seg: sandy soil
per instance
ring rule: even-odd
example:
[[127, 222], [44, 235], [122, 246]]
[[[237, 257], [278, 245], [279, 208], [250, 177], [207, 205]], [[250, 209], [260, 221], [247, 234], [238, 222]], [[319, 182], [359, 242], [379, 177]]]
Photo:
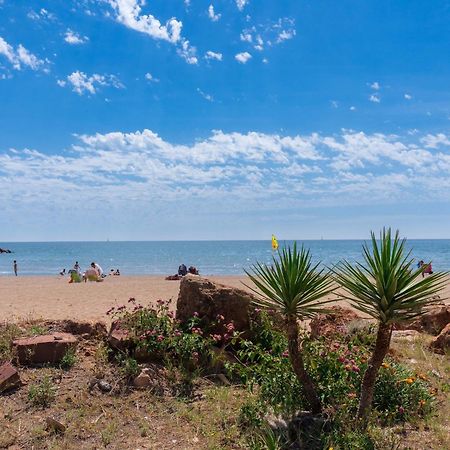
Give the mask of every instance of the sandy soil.
[[[158, 299], [172, 299], [176, 304], [179, 288], [179, 281], [167, 281], [161, 276], [122, 276], [120, 277], [107, 277], [103, 283], [90, 282], [86, 283], [68, 284], [68, 277], [0, 277], [0, 321], [18, 321], [30, 319], [67, 319], [90, 320], [106, 320], [105, 313], [110, 307], [125, 304], [131, 296], [143, 304], [154, 302]], [[248, 281], [245, 277], [231, 276], [208, 277], [214, 281], [224, 284], [245, 289], [241, 281]], [[450, 304], [450, 281], [440, 297], [446, 298], [445, 302]]]

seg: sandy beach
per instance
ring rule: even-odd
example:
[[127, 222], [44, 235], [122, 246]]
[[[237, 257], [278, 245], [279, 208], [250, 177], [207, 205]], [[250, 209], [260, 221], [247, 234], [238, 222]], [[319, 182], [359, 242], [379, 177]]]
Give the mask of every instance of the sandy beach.
[[[61, 319], [102, 320], [106, 319], [105, 312], [112, 306], [126, 304], [129, 298], [133, 297], [143, 304], [154, 302], [159, 299], [173, 299], [175, 304], [178, 294], [180, 281], [166, 281], [163, 276], [130, 276], [108, 277], [101, 283], [92, 282], [68, 284], [68, 277], [39, 276], [15, 277], [0, 277], [0, 321], [19, 321], [25, 319]], [[246, 288], [241, 284], [246, 277], [228, 276], [208, 277], [220, 283], [241, 288]]]
[[[166, 281], [163, 276], [130, 276], [108, 277], [101, 283], [90, 282], [86, 283], [69, 284], [67, 277], [32, 276], [28, 277], [0, 277], [0, 321], [18, 321], [30, 319], [73, 319], [94, 321], [107, 319], [105, 313], [110, 307], [125, 304], [132, 296], [144, 305], [159, 299], [172, 299], [175, 305], [179, 289], [179, 281]], [[227, 285], [246, 289], [242, 282], [247, 280], [245, 276], [210, 276], [211, 280]], [[445, 303], [449, 303], [450, 293], [450, 281], [440, 296]]]

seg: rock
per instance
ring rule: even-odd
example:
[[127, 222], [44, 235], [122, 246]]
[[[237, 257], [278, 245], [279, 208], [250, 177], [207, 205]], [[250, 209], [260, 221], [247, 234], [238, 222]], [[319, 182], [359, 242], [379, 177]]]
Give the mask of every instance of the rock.
[[437, 337], [433, 339], [434, 340], [430, 343], [430, 347], [434, 352], [444, 354], [447, 352], [450, 347], [450, 323], [446, 325], [446, 326]]
[[67, 333], [60, 333], [56, 332], [52, 334], [36, 336], [28, 338], [22, 338], [13, 341], [13, 347], [17, 360], [20, 364], [24, 364], [58, 363], [62, 359], [69, 349], [74, 348], [77, 343], [77, 339], [74, 335]]
[[96, 322], [78, 321], [69, 320], [55, 321], [47, 321], [43, 323], [49, 330], [53, 331], [57, 331], [69, 333], [76, 335], [80, 335], [83, 337], [101, 337], [106, 336], [107, 332], [106, 324], [100, 321]]
[[444, 306], [437, 306], [430, 309], [425, 313], [411, 322], [402, 323], [395, 326], [400, 330], [416, 330], [422, 332], [426, 332], [433, 335], [438, 335], [450, 322], [450, 306]]
[[[205, 325], [215, 324], [210, 331], [214, 333], [227, 333], [226, 324], [233, 322], [235, 330], [241, 332], [249, 331], [250, 327], [250, 306], [255, 297], [246, 291], [216, 283], [204, 278], [197, 276], [187, 275], [180, 281], [180, 289], [177, 304], [176, 318], [182, 322], [185, 322], [190, 319], [197, 313]], [[218, 314], [224, 316], [224, 320], [217, 324], [217, 318]]]
[[143, 370], [138, 376], [134, 378], [133, 383], [136, 388], [146, 388], [150, 387], [153, 383], [152, 384], [152, 379], [148, 373], [147, 372]]
[[108, 336], [108, 342], [111, 347], [117, 350], [123, 351], [128, 349], [132, 346], [132, 342], [129, 335], [128, 330], [121, 328], [121, 325], [119, 321], [114, 321], [111, 326]]
[[311, 332], [311, 336], [314, 340], [320, 337], [331, 337], [348, 333], [348, 324], [360, 318], [354, 311], [348, 308], [337, 306], [330, 308], [330, 312], [325, 314], [320, 314], [313, 318], [310, 323]]
[[392, 341], [407, 341], [411, 342], [420, 337], [420, 333], [416, 330], [394, 330], [391, 337]]
[[288, 433], [290, 442], [296, 447], [289, 447], [292, 448], [297, 448], [303, 450], [307, 450], [317, 448], [322, 448], [321, 436], [325, 433], [331, 431], [331, 421], [325, 417], [320, 415], [314, 415], [308, 412], [301, 412], [289, 421], [288, 426]]
[[18, 371], [13, 367], [11, 363], [6, 362], [0, 366], [0, 393], [5, 392], [5, 391], [19, 387], [21, 383], [20, 377]]
[[103, 380], [98, 380], [97, 385], [98, 387], [101, 391], [106, 393], [111, 391], [112, 389], [112, 388], [111, 384]]
[[66, 429], [66, 426], [62, 423], [54, 418], [50, 416], [49, 415], [46, 419], [46, 422], [47, 428], [60, 433], [64, 433]]

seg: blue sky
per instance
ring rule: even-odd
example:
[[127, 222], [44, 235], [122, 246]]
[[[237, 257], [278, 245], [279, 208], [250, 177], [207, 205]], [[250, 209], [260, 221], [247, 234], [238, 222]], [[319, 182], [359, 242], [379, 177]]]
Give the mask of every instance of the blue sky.
[[60, 0], [38, 1], [0, 0], [0, 240], [179, 239], [266, 239], [272, 232], [285, 239], [367, 238], [369, 231], [389, 224], [411, 238], [450, 238], [450, 1], [373, 1], [345, 0], [338, 2], [315, 0]]

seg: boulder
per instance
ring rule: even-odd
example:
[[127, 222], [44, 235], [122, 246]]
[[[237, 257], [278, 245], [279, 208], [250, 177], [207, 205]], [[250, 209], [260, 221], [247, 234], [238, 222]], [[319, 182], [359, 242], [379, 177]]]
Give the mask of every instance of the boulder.
[[13, 340], [13, 347], [17, 360], [21, 364], [37, 364], [52, 363], [52, 364], [60, 362], [69, 349], [76, 347], [77, 343], [77, 339], [73, 334], [56, 332], [51, 334]]
[[438, 335], [446, 326], [450, 321], [450, 306], [442, 305], [444, 306], [437, 306], [430, 309], [421, 316], [410, 322], [402, 323], [396, 326], [397, 329], [404, 330], [416, 330], [420, 332], [426, 332], [433, 335]]
[[0, 393], [4, 392], [8, 390], [13, 389], [20, 386], [21, 382], [20, 377], [17, 370], [13, 367], [11, 363], [5, 361], [0, 367]]
[[330, 308], [328, 313], [324, 314], [320, 314], [313, 318], [310, 323], [311, 336], [314, 340], [320, 337], [331, 337], [337, 335], [348, 334], [348, 324], [361, 318], [351, 309], [339, 306], [335, 306]]
[[430, 343], [430, 347], [434, 352], [444, 354], [447, 352], [450, 347], [450, 323], [446, 325], [446, 326], [437, 337], [433, 339], [434, 340]]
[[111, 326], [108, 336], [108, 342], [111, 348], [121, 351], [128, 349], [132, 346], [132, 342], [128, 332], [125, 328], [121, 328], [121, 324], [120, 321], [114, 321]]
[[[227, 333], [226, 324], [233, 322], [235, 330], [241, 332], [249, 331], [250, 327], [250, 306], [255, 297], [246, 291], [216, 283], [204, 278], [197, 276], [187, 275], [180, 281], [180, 289], [177, 303], [176, 318], [182, 322], [185, 322], [197, 314], [202, 320], [205, 325], [212, 325], [211, 332], [218, 333]], [[217, 323], [217, 315], [222, 315], [225, 319]]]

